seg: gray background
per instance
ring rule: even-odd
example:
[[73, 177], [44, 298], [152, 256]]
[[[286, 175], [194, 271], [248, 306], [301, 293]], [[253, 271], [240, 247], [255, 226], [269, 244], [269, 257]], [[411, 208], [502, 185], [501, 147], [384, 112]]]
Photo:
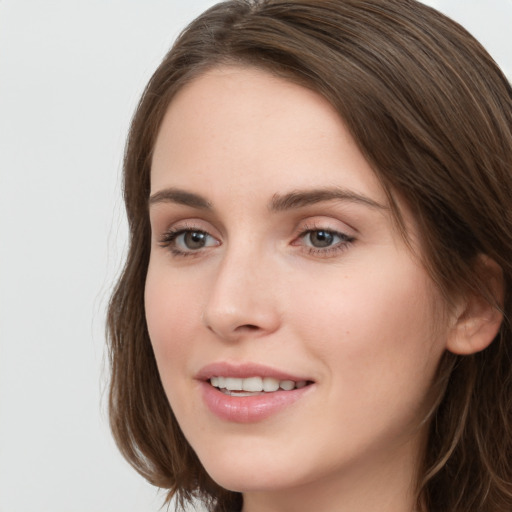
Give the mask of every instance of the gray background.
[[[120, 171], [124, 141], [130, 118], [143, 87], [182, 26], [214, 2], [203, 0], [83, 0], [0, 0], [0, 512], [157, 512], [163, 496], [141, 479], [119, 456], [110, 437], [105, 413], [104, 382], [104, 313], [112, 283], [119, 270], [126, 244], [126, 228], [120, 194]], [[462, 23], [479, 38], [511, 77], [512, 73], [512, 0], [441, 0], [428, 2]]]

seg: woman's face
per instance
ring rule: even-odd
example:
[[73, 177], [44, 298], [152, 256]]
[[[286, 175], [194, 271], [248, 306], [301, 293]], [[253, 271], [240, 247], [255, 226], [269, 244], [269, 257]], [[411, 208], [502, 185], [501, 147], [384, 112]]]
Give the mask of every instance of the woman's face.
[[[147, 323], [163, 386], [181, 428], [207, 471], [222, 486], [249, 494], [321, 486], [328, 482], [354, 482], [394, 465], [409, 478], [423, 438], [419, 425], [425, 412], [428, 390], [448, 335], [434, 313], [441, 300], [427, 274], [394, 227], [383, 189], [334, 109], [316, 93], [254, 68], [222, 67], [200, 76], [181, 90], [170, 105], [159, 132], [152, 163], [150, 208], [152, 243], [145, 295]], [[413, 221], [405, 208], [404, 213], [413, 245], [418, 240]]]

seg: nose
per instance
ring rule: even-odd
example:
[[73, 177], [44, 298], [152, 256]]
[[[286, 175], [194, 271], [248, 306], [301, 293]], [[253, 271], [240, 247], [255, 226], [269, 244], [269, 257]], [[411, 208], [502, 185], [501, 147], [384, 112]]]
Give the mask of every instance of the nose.
[[280, 327], [280, 317], [274, 267], [263, 254], [249, 250], [245, 251], [241, 250], [226, 253], [213, 278], [210, 295], [203, 313], [203, 322], [208, 329], [224, 340], [235, 341], [244, 337], [260, 337], [273, 333]]

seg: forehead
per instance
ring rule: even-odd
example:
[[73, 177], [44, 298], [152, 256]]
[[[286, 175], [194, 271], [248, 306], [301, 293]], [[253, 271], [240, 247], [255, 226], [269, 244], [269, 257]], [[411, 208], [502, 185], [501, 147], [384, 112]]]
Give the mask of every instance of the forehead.
[[151, 176], [151, 190], [166, 186], [186, 187], [191, 184], [207, 187], [213, 192], [217, 180], [228, 182], [232, 186], [258, 187], [271, 183], [277, 189], [294, 187], [334, 186], [333, 180], [343, 180], [344, 169], [353, 169], [350, 186], [370, 190], [382, 200], [385, 196], [373, 172], [338, 114], [329, 102], [318, 93], [256, 68], [226, 66], [212, 69], [196, 78], [179, 91], [169, 106], [161, 126], [154, 149]]

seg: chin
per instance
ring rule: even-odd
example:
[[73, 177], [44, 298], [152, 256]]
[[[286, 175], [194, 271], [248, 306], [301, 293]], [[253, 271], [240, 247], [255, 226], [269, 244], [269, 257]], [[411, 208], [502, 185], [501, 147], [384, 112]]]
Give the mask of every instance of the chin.
[[220, 486], [231, 491], [240, 492], [269, 491], [282, 489], [299, 485], [307, 480], [300, 470], [301, 465], [297, 463], [297, 459], [284, 454], [277, 453], [273, 450], [258, 449], [251, 453], [247, 450], [232, 447], [225, 450], [210, 452], [206, 454], [198, 453], [200, 459], [203, 466], [212, 479]]
[[272, 471], [267, 473], [264, 469], [255, 468], [253, 464], [248, 464], [246, 468], [235, 471], [230, 468], [221, 467], [207, 468], [207, 471], [210, 476], [217, 484], [226, 489], [235, 492], [245, 493], [252, 492], [269, 492], [281, 490], [294, 487], [301, 484], [294, 478], [289, 475], [285, 475], [281, 472]]

